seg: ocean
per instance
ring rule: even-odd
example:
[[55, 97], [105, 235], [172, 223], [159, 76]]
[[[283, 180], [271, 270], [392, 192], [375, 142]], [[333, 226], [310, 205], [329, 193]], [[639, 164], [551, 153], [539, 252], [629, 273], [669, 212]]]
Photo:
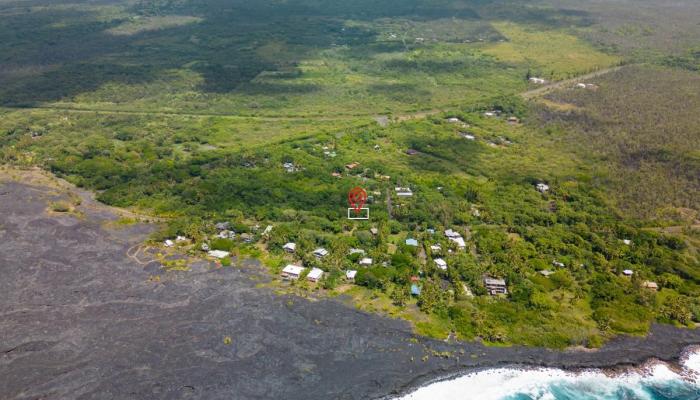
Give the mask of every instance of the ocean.
[[651, 362], [644, 366], [628, 370], [623, 373], [613, 374], [598, 370], [588, 370], [578, 373], [549, 368], [526, 369], [508, 368], [489, 369], [429, 384], [401, 398], [401, 400], [700, 400], [700, 348], [687, 353], [681, 364], [682, 370], [674, 371], [666, 364], [659, 362]]

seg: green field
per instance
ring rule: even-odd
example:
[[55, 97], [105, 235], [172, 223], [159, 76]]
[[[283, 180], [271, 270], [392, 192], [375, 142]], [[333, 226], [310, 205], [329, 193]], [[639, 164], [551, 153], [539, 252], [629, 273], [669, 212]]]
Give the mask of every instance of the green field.
[[[362, 1], [138, 1], [107, 4], [0, 0], [0, 163], [22, 167], [39, 166], [95, 192], [103, 202], [169, 218], [167, 226], [153, 237], [156, 242], [182, 234], [194, 239], [193, 255], [202, 244], [261, 257], [275, 274], [294, 260], [326, 270], [326, 278], [319, 285], [301, 284], [293, 290], [333, 293], [342, 288], [359, 308], [411, 320], [418, 332], [443, 339], [451, 332], [463, 340], [481, 339], [489, 343], [595, 347], [619, 333], [643, 334], [654, 321], [690, 326], [700, 321], [699, 192], [697, 106], [699, 53], [690, 43], [700, 37], [682, 17], [675, 31], [660, 24], [668, 13], [697, 12], [697, 5], [681, 2], [653, 16], [653, 2], [643, 1], [634, 19], [626, 20], [617, 4], [446, 0]], [[636, 64], [591, 80], [597, 89], [574, 90], [572, 82], [528, 102], [519, 94], [537, 88], [527, 77], [557, 81], [632, 62]], [[347, 191], [361, 185], [372, 195], [370, 222], [347, 220]], [[212, 238], [218, 221], [230, 221], [238, 232], [253, 232], [256, 244]], [[509, 295], [496, 298], [485, 294], [484, 274], [506, 279]], [[467, 240], [467, 249], [458, 251], [441, 233], [446, 229], [457, 229]], [[360, 247], [373, 259], [373, 266], [360, 269], [348, 249]], [[440, 243], [448, 271], [436, 269], [430, 245]], [[673, 35], [690, 36], [686, 46], [664, 47], [662, 43]], [[349, 287], [342, 280], [345, 269], [359, 269], [356, 284]], [[407, 294], [412, 277], [419, 277], [421, 296]], [[331, 251], [321, 262], [309, 254], [320, 245]], [[411, 187], [412, 198], [397, 198], [394, 187]], [[298, 243], [295, 257], [281, 251], [287, 241]], [[275, 226], [268, 238], [252, 226]], [[406, 238], [419, 239], [419, 249], [405, 246]], [[643, 287], [646, 281], [658, 282], [659, 292]], [[550, 185], [545, 194], [535, 190], [538, 182]]]

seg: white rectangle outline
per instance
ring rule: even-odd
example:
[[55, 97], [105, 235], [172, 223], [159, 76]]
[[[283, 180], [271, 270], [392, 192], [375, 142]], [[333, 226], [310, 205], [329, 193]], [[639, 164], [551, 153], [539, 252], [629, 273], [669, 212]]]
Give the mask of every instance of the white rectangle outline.
[[348, 219], [351, 220], [369, 220], [370, 216], [370, 209], [368, 208], [360, 208], [360, 210], [367, 210], [367, 216], [365, 217], [351, 217], [351, 210], [354, 214], [355, 213], [355, 209], [353, 208], [348, 208]]

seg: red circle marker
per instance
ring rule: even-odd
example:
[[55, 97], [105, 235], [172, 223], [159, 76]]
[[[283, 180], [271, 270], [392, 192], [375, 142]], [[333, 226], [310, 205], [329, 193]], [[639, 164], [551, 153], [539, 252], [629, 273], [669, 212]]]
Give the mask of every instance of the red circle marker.
[[350, 205], [354, 210], [356, 214], [360, 214], [359, 213], [365, 204], [367, 199], [367, 192], [363, 188], [359, 187], [354, 187], [348, 194], [348, 200]]

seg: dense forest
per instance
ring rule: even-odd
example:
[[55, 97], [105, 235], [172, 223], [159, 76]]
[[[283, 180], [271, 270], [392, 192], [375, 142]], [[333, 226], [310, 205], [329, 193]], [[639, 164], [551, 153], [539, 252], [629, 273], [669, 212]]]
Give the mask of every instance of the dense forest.
[[[411, 320], [419, 332], [443, 339], [451, 332], [464, 341], [479, 338], [490, 343], [596, 347], [618, 333], [644, 334], [653, 320], [691, 327], [700, 320], [699, 194], [700, 156], [698, 52], [692, 45], [662, 46], [665, 40], [692, 24], [682, 15], [674, 33], [659, 22], [681, 11], [698, 12], [697, 5], [682, 1], [654, 15], [647, 1], [626, 21], [617, 4], [548, 2], [399, 0], [387, 2], [287, 1], [144, 1], [104, 4], [82, 3], [0, 2], [0, 162], [19, 167], [39, 166], [95, 192], [103, 202], [156, 215], [169, 221], [153, 238], [154, 244], [181, 235], [193, 241], [180, 249], [203, 257], [202, 246], [260, 257], [275, 276], [289, 262], [326, 271], [318, 285], [303, 280], [278, 286], [300, 293], [352, 296], [357, 307]], [[525, 101], [520, 94], [540, 86], [527, 78], [558, 81], [621, 65], [621, 70], [554, 88], [544, 96]], [[370, 221], [347, 219], [347, 192], [358, 185], [369, 193]], [[483, 277], [504, 279], [508, 294], [490, 296]], [[219, 222], [228, 222], [238, 238], [217, 238]], [[467, 243], [464, 249], [445, 236], [446, 229], [458, 232]], [[353, 285], [345, 280], [345, 270], [359, 270]], [[359, 266], [360, 253], [350, 249], [362, 249], [372, 265]], [[297, 243], [295, 255], [282, 250], [287, 242]], [[311, 253], [320, 246], [330, 251], [320, 259]], [[410, 188], [412, 196], [397, 196], [397, 187]], [[240, 239], [242, 233], [253, 235], [252, 243]], [[690, 27], [683, 35], [699, 38]], [[261, 227], [274, 226], [263, 236]]]

